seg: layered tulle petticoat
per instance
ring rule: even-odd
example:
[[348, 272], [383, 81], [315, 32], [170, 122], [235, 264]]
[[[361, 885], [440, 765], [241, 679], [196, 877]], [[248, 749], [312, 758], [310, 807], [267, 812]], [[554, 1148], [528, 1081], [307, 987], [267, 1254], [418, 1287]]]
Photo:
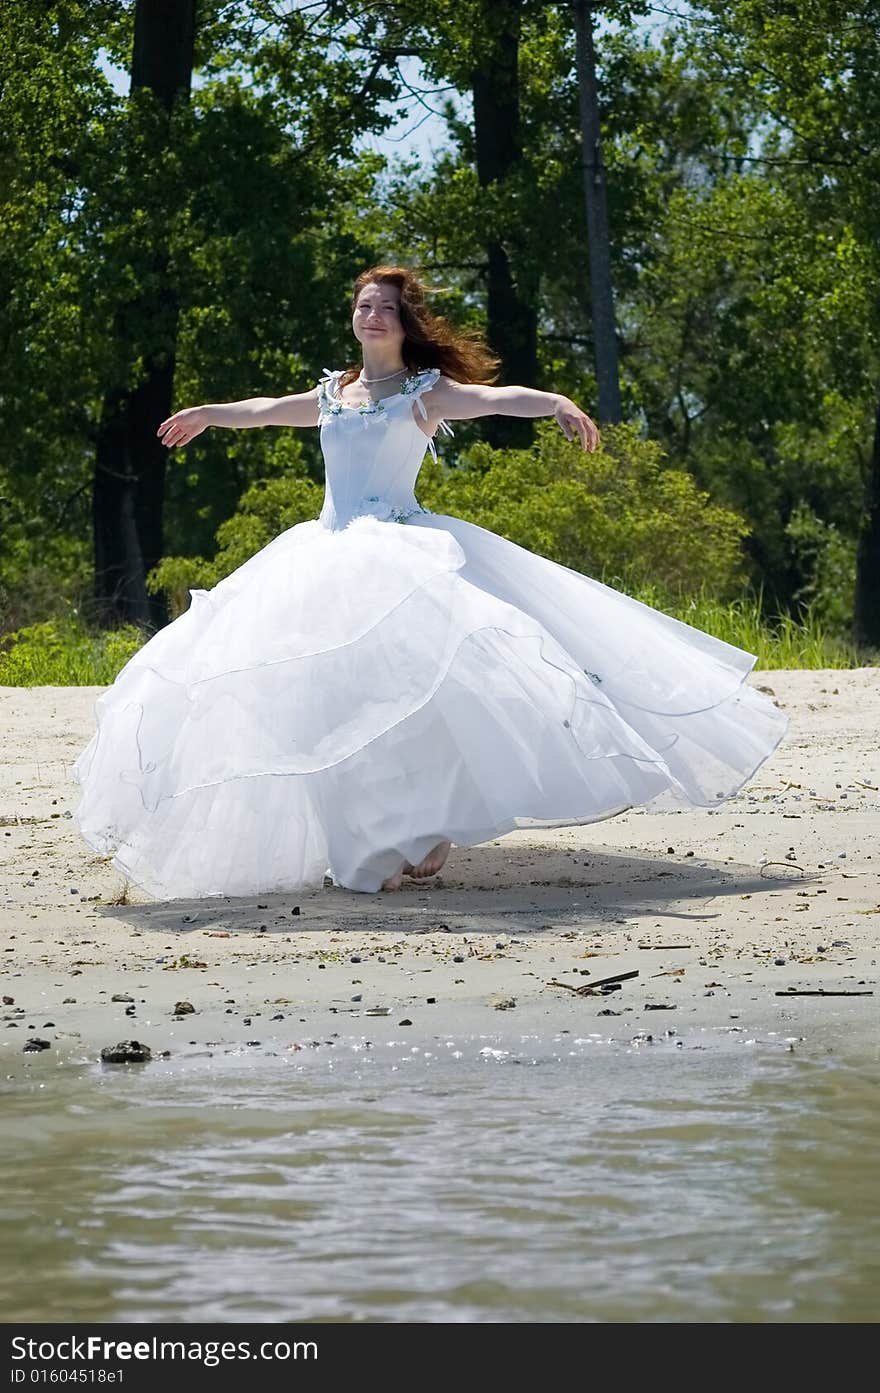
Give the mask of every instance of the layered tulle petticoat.
[[95, 704], [99, 730], [74, 767], [84, 793], [76, 815], [83, 837], [137, 884], [158, 897], [234, 895], [321, 885], [328, 867], [339, 885], [373, 891], [407, 859], [415, 863], [444, 836], [459, 845], [475, 845], [518, 827], [591, 822], [668, 793], [709, 807], [734, 794], [782, 737], [785, 717], [744, 682], [751, 657], [460, 519], [421, 513], [404, 526], [365, 514], [336, 532], [315, 521], [292, 528], [210, 592], [194, 591], [190, 610], [151, 639]]
[[[405, 404], [405, 414], [386, 411], [380, 440], [347, 410], [334, 442], [360, 461], [360, 493], [341, 466], [334, 494], [328, 445], [328, 494], [322, 518], [288, 529], [211, 591], [193, 590], [190, 609], [145, 644], [96, 703], [97, 732], [72, 769], [82, 788], [76, 819], [84, 838], [136, 884], [160, 898], [243, 895], [321, 886], [328, 869], [339, 886], [373, 892], [407, 860], [416, 863], [442, 839], [473, 846], [519, 827], [585, 824], [661, 798], [710, 807], [731, 796], [747, 781], [784, 735], [785, 718], [770, 701], [744, 683], [754, 658], [471, 523], [420, 509], [410, 489], [427, 442]], [[362, 467], [367, 443], [375, 449], [372, 469]], [[396, 488], [380, 475], [394, 462]]]

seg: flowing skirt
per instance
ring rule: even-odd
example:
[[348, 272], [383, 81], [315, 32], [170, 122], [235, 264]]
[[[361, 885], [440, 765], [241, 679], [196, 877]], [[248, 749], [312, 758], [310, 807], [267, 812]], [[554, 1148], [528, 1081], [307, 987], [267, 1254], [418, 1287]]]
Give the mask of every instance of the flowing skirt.
[[335, 532], [312, 520], [290, 528], [211, 590], [192, 590], [190, 609], [147, 641], [96, 702], [97, 731], [70, 771], [82, 787], [75, 818], [85, 840], [133, 882], [157, 898], [232, 896], [320, 887], [326, 874], [349, 889], [373, 892], [407, 860], [416, 863], [442, 838], [470, 847], [518, 828], [586, 824], [659, 800], [710, 807], [734, 795], [782, 740], [787, 720], [771, 701], [744, 683], [754, 657], [471, 523], [443, 514], [418, 513], [402, 524], [365, 514]]

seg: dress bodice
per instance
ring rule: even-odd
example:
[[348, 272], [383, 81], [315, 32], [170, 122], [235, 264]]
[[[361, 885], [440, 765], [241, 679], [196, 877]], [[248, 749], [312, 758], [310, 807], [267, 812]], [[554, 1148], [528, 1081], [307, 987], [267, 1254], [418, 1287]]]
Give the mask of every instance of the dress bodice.
[[[403, 521], [414, 513], [427, 512], [417, 503], [413, 489], [427, 449], [437, 458], [433, 440], [418, 426], [413, 414], [413, 403], [427, 421], [427, 412], [421, 397], [434, 386], [441, 373], [436, 367], [409, 376], [397, 394], [364, 405], [350, 405], [342, 401], [338, 384], [343, 372], [326, 370], [318, 385], [320, 437], [325, 466], [325, 498], [318, 521], [331, 530], [341, 530], [355, 517], [368, 513], [383, 520]], [[441, 428], [451, 434], [448, 424], [441, 422]]]

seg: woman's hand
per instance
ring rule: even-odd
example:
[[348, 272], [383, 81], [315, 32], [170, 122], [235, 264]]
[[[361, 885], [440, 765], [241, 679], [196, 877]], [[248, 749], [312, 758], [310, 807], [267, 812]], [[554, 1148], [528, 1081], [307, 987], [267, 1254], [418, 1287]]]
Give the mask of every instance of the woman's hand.
[[157, 433], [165, 447], [184, 446], [205, 430], [210, 423], [207, 416], [207, 408], [202, 406], [177, 411], [159, 426]]
[[559, 397], [554, 416], [567, 440], [579, 439], [583, 449], [593, 451], [600, 445], [601, 436], [597, 426], [576, 404], [566, 397]]

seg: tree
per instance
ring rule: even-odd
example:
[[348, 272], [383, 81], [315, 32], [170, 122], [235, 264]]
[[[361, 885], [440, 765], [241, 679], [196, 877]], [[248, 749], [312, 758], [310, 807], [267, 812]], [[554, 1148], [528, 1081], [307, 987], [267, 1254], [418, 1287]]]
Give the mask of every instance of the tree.
[[[278, 17], [271, 0], [200, 0], [194, 59], [200, 78], [189, 99], [168, 112], [142, 82], [126, 97], [115, 92], [97, 62], [102, 49], [117, 68], [128, 65], [134, 49], [133, 8], [126, 0], [23, 1], [0, 9], [0, 75], [4, 92], [0, 132], [0, 379], [4, 450], [0, 465], [0, 628], [13, 628], [74, 604], [94, 620], [91, 498], [96, 454], [101, 456], [97, 512], [128, 528], [129, 550], [123, 553], [108, 521], [100, 545], [113, 553], [118, 578], [133, 577], [143, 614], [142, 580], [152, 552], [200, 550], [250, 481], [288, 467], [288, 441], [274, 433], [213, 433], [182, 454], [152, 456], [150, 489], [139, 490], [126, 432], [136, 425], [139, 450], [156, 450], [155, 429], [175, 405], [305, 388], [344, 351], [349, 285], [377, 252], [364, 235], [364, 211], [379, 160], [351, 154], [352, 139], [388, 120], [380, 104], [394, 93], [375, 63], [333, 48], [330, 29], [299, 9]], [[173, 401], [144, 400], [174, 361]], [[149, 597], [147, 614], [162, 616], [162, 597]], [[316, 474], [321, 464], [314, 446], [306, 464]], [[99, 612], [118, 613], [107, 594]]]
[[137, 0], [131, 65], [130, 118], [127, 145], [129, 168], [137, 161], [148, 161], [146, 216], [129, 225], [129, 253], [140, 274], [130, 296], [120, 300], [113, 315], [113, 336], [121, 350], [123, 372], [105, 390], [96, 441], [93, 504], [95, 560], [95, 594], [99, 618], [105, 622], [122, 621], [157, 628], [168, 619], [161, 602], [147, 594], [146, 575], [163, 554], [163, 516], [167, 451], [156, 436], [156, 425], [171, 412], [180, 303], [169, 280], [169, 207], [164, 196], [163, 170], [174, 147], [174, 106], [189, 99], [194, 57], [196, 0]]
[[[522, 5], [516, 0], [480, 0], [475, 17], [471, 81], [473, 102], [476, 169], [482, 189], [501, 188], [522, 163], [520, 104], [519, 51]], [[489, 225], [486, 246], [487, 271], [486, 288], [487, 339], [502, 362], [502, 380], [532, 386], [537, 378], [536, 335], [537, 329], [536, 276], [528, 276], [522, 258], [515, 268], [504, 228], [494, 220]], [[531, 421], [497, 415], [489, 421], [485, 436], [494, 446], [527, 444], [531, 438]]]
[[[195, 562], [254, 481], [294, 476], [304, 506], [323, 469], [315, 439], [282, 432], [213, 432], [144, 468], [111, 433], [115, 401], [130, 404], [174, 361], [173, 400], [141, 409], [145, 450], [161, 417], [177, 406], [309, 387], [321, 366], [350, 360], [347, 291], [358, 270], [380, 258], [421, 264], [437, 287], [436, 307], [487, 332], [503, 356], [502, 377], [564, 390], [595, 413], [597, 360], [612, 341], [597, 321], [597, 277], [585, 246], [582, 127], [572, 0], [462, 0], [453, 8], [434, 0], [279, 6], [276, 0], [199, 0], [190, 97], [167, 109], [146, 83], [119, 97], [101, 72], [99, 51], [126, 68], [135, 46], [133, 0], [23, 0], [0, 9], [0, 427], [0, 631], [74, 605], [92, 564], [90, 501], [96, 454], [125, 477], [101, 481], [110, 517], [99, 545], [112, 554], [120, 594], [131, 581], [151, 627], [162, 604], [142, 583], [160, 499], [164, 551]], [[880, 410], [877, 48], [880, 0], [695, 3], [659, 34], [635, 23], [645, 5], [583, 0], [596, 22], [595, 103], [600, 115], [608, 232], [604, 274], [614, 292], [621, 409], [718, 503], [748, 518], [750, 566], [770, 608], [789, 609], [820, 595], [824, 615], [854, 614], [861, 637], [875, 636], [880, 603]], [[421, 111], [440, 102], [452, 142], [432, 164], [405, 160], [386, 176], [381, 158], [352, 152], [359, 132], [381, 130], [394, 100]], [[463, 422], [453, 448], [466, 454], [483, 427]], [[419, 57], [430, 91], [400, 65]], [[511, 441], [527, 438], [532, 423], [511, 422]]]
[[603, 163], [593, 30], [593, 6], [586, 0], [574, 0], [578, 84], [582, 148], [582, 157], [590, 271], [591, 305], [598, 400], [597, 415], [602, 422], [619, 422], [622, 416], [618, 365], [617, 332], [612, 281], [605, 170]]
[[91, 482], [90, 411], [96, 384], [95, 343], [83, 320], [81, 292], [83, 261], [80, 231], [83, 181], [95, 153], [95, 131], [112, 119], [114, 93], [93, 58], [117, 6], [84, 1], [49, 6], [42, 0], [21, 0], [21, 4], [0, 7], [0, 418], [0, 632], [43, 617], [89, 584], [91, 556], [88, 504]]
[[[399, 59], [418, 57], [427, 76], [446, 90], [451, 82], [472, 104], [473, 120], [456, 124], [474, 180], [472, 205], [468, 213], [468, 227], [476, 233], [475, 244], [465, 257], [476, 277], [485, 307], [485, 336], [500, 361], [500, 381], [533, 385], [537, 377], [537, 276], [534, 262], [523, 245], [521, 213], [515, 210], [523, 195], [523, 143], [521, 113], [521, 36], [523, 23], [537, 7], [536, 0], [462, 0], [454, 9], [438, 0], [405, 0], [391, 5], [341, 5], [338, 11], [357, 26], [358, 42], [385, 65], [396, 80], [401, 80]], [[526, 419], [495, 417], [485, 423], [485, 435], [498, 444], [526, 444], [532, 439], [532, 423]], [[413, 240], [398, 220], [388, 243]]]
[[831, 227], [831, 246], [852, 243], [851, 259], [860, 262], [860, 279], [872, 287], [859, 313], [848, 301], [846, 282], [840, 289], [851, 318], [834, 326], [834, 339], [843, 352], [829, 357], [827, 378], [843, 385], [848, 397], [870, 396], [873, 447], [861, 450], [863, 476], [854, 606], [854, 630], [857, 640], [880, 647], [880, 297], [880, 212], [876, 192], [880, 178], [880, 5], [877, 0], [810, 0], [795, 7], [783, 0], [707, 0], [696, 8], [695, 23], [701, 26], [698, 42], [728, 83], [749, 91], [763, 110], [766, 137], [756, 157], [768, 167], [797, 177], [818, 243]]

